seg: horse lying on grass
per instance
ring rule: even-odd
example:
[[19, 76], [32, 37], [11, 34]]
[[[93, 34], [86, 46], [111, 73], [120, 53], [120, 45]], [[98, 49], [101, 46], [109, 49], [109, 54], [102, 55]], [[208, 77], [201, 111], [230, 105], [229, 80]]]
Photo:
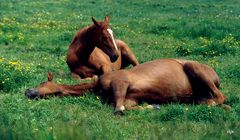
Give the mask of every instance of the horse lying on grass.
[[139, 64], [137, 60], [127, 44], [120, 40], [114, 40], [113, 32], [110, 28], [109, 23], [110, 17], [106, 16], [104, 21], [96, 21], [93, 17], [92, 20], [94, 24], [89, 26], [82, 29], [76, 34], [69, 47], [67, 55], [67, 63], [73, 75], [77, 75], [83, 78], [98, 76], [114, 70], [122, 69], [127, 66], [131, 64], [135, 66]]
[[48, 75], [48, 82], [41, 83], [37, 88], [29, 89], [25, 93], [27, 97], [31, 98], [42, 97], [53, 94], [60, 96], [73, 95], [83, 95], [86, 90], [94, 90], [96, 94], [99, 91], [100, 96], [106, 98], [115, 104], [115, 114], [122, 114], [124, 109], [133, 109], [137, 108], [138, 103], [142, 101], [150, 103], [158, 103], [158, 104], [171, 102], [192, 103], [212, 105], [219, 105], [223, 104], [226, 98], [219, 90], [220, 83], [219, 78], [215, 71], [210, 66], [193, 61], [170, 59], [160, 59], [158, 60], [150, 61], [129, 69], [117, 71], [100, 76], [98, 80], [93, 82], [76, 85], [63, 85], [57, 84], [52, 81], [53, 78], [51, 74]]

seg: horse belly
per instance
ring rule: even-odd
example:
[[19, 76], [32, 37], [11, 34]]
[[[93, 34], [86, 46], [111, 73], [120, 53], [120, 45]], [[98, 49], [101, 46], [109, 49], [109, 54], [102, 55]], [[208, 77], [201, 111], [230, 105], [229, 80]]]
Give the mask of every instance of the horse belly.
[[173, 101], [188, 102], [190, 99], [192, 95], [192, 91], [191, 86], [188, 79], [185, 74], [181, 75], [169, 76], [160, 77], [156, 78], [155, 81], [149, 79], [149, 80], [138, 81], [130, 87], [129, 94], [135, 94], [134, 97], [144, 101], [153, 101], [159, 103], [161, 103]]

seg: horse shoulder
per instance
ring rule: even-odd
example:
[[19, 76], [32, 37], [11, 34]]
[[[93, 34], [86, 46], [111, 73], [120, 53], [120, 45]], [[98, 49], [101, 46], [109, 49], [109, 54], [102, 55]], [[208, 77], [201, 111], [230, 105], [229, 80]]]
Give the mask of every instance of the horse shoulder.
[[101, 75], [98, 80], [99, 85], [100, 85], [103, 90], [108, 91], [110, 88], [111, 90], [111, 82], [113, 81], [112, 77], [115, 76], [111, 74], [113, 73], [106, 73], [108, 74]]
[[74, 48], [70, 48], [70, 46], [67, 53], [67, 58], [66, 62], [69, 64], [73, 64], [78, 62], [79, 60], [78, 56], [77, 56]]

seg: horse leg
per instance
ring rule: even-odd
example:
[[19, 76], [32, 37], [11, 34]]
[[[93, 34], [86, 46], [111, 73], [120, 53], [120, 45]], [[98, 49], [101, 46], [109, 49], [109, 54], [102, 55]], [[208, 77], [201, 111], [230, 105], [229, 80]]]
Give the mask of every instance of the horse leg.
[[[199, 63], [193, 62], [188, 62], [183, 65], [183, 68], [188, 77], [189, 77], [191, 84], [193, 84], [193, 88], [198, 87], [208, 88], [207, 89], [207, 91], [210, 91], [215, 97], [213, 98], [216, 103], [219, 104], [223, 104], [223, 103], [226, 98], [219, 90], [216, 85], [214, 81], [214, 78], [215, 80], [217, 76], [215, 72], [209, 67], [205, 65]], [[210, 103], [210, 104], [214, 104], [211, 100]], [[201, 90], [204, 91], [206, 90]]]
[[107, 73], [112, 72], [112, 70], [111, 66], [105, 64], [101, 66], [101, 69], [103, 74]]
[[123, 115], [123, 111], [125, 110], [124, 104], [127, 91], [127, 89], [129, 85], [129, 83], [125, 81], [113, 81], [111, 84], [111, 85], [113, 92], [114, 99], [115, 103], [115, 109], [114, 114], [117, 115]]
[[130, 49], [127, 45], [127, 44], [120, 40], [116, 40], [116, 43], [119, 48], [120, 48], [121, 52], [122, 58], [124, 61], [122, 61], [123, 65], [122, 63], [122, 68], [123, 68], [129, 65], [130, 64], [132, 64], [134, 66], [139, 65], [139, 63], [136, 58], [132, 51]]
[[214, 99], [204, 99], [200, 101], [197, 103], [202, 104], [207, 104], [209, 106], [217, 106], [217, 105], [222, 108], [228, 111], [231, 110], [231, 106], [230, 106], [226, 104], [217, 104]]
[[[132, 64], [134, 66], [139, 65], [139, 63], [136, 58], [132, 51], [128, 48], [123, 48], [121, 51], [123, 59], [126, 61], [128, 62], [126, 63]], [[127, 62], [123, 62], [121, 63], [125, 63]]]
[[96, 71], [92, 69], [85, 66], [80, 66], [80, 67], [73, 69], [72, 73], [73, 71], [73, 74], [77, 74], [80, 78], [90, 78], [88, 77], [94, 78], [95, 75], [96, 77], [95, 73]]

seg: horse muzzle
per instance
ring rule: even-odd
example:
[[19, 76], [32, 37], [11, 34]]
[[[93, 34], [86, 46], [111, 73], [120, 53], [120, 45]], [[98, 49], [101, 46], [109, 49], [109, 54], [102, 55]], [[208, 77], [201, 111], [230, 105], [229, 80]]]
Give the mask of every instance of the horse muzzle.
[[35, 89], [28, 89], [25, 91], [25, 95], [29, 98], [32, 99], [39, 98], [40, 97], [40, 93]]
[[114, 55], [110, 55], [109, 57], [112, 63], [113, 62], [114, 62], [118, 59], [119, 55], [115, 54]]

